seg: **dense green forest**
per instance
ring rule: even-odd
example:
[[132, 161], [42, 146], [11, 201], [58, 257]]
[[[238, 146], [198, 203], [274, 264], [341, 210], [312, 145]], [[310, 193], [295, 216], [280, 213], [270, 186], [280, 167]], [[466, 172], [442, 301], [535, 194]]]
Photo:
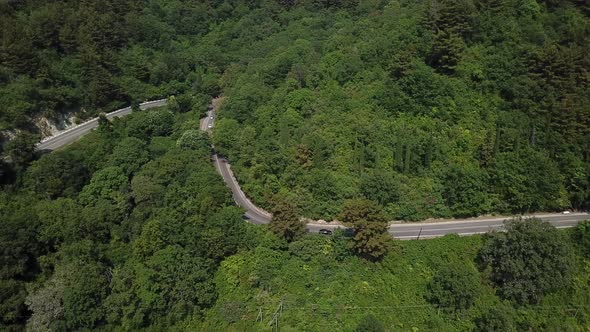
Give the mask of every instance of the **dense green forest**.
[[500, 212], [505, 213], [587, 208], [590, 195], [590, 73], [590, 8], [585, 1], [486, 0], [372, 1], [231, 1], [215, 2], [132, 0], [120, 1], [1, 2], [2, 44], [0, 63], [0, 129], [29, 128], [37, 116], [51, 117], [74, 108], [81, 119], [133, 102], [175, 94], [183, 108], [203, 105], [212, 95], [226, 96], [214, 138], [218, 150], [230, 159], [247, 194], [263, 207], [270, 208], [275, 194], [292, 196], [299, 203], [305, 217], [332, 219], [340, 212], [344, 200], [362, 196], [382, 204], [391, 219], [419, 220], [431, 217], [461, 217]]
[[[123, 119], [102, 122], [97, 130], [68, 148], [45, 155], [30, 164], [13, 186], [5, 186], [0, 196], [0, 240], [1, 261], [0, 280], [0, 329], [11, 331], [122, 330], [171, 331], [258, 331], [266, 329], [276, 310], [281, 307], [278, 323], [283, 331], [343, 331], [454, 331], [579, 330], [590, 325], [590, 221], [565, 232], [537, 220], [514, 221], [508, 225], [509, 232], [461, 238], [453, 235], [439, 239], [403, 242], [380, 238], [379, 254], [371, 256], [359, 249], [358, 233], [367, 234], [361, 226], [354, 237], [340, 230], [331, 237], [298, 232], [288, 236], [274, 228], [244, 223], [241, 209], [234, 207], [230, 192], [210, 162], [210, 139], [197, 129], [200, 112], [183, 112], [173, 106], [134, 113]], [[341, 220], [378, 230], [387, 218], [377, 203], [361, 199], [346, 201]], [[285, 203], [280, 217], [289, 220], [297, 208]]]
[[573, 1], [441, 1], [421, 1], [361, 2], [349, 9], [314, 14], [298, 9], [282, 14], [289, 22], [276, 27], [279, 31], [255, 44], [256, 57], [246, 63], [234, 64], [224, 72], [223, 93], [226, 98], [214, 137], [217, 148], [229, 157], [246, 192], [261, 205], [270, 207], [273, 195], [281, 192], [295, 196], [306, 216], [331, 220], [340, 210], [344, 200], [362, 195], [383, 205], [391, 219], [418, 220], [430, 217], [462, 217], [497, 212], [505, 213], [586, 208], [589, 202], [590, 100], [590, 22], [587, 4]]
[[[590, 7], [585, 0], [513, 0], [343, 1], [311, 0], [221, 1], [161, 0], [49, 1], [0, 1], [0, 132], [4, 132], [0, 176], [0, 329], [10, 331], [138, 331], [259, 331], [267, 328], [278, 308], [277, 323], [284, 331], [447, 331], [586, 330], [590, 324], [590, 221], [564, 232], [537, 220], [511, 221], [505, 233], [401, 242], [385, 236], [387, 221], [502, 213], [587, 208], [590, 200]], [[100, 120], [99, 128], [73, 145], [43, 156], [34, 150], [40, 132], [33, 126], [38, 117], [54, 118], [73, 109], [80, 120], [143, 100], [171, 96], [167, 108], [134, 112], [124, 119]], [[231, 163], [246, 193], [275, 216], [270, 227], [247, 224], [210, 160], [211, 142]], [[341, 220], [355, 227], [355, 234], [337, 231], [331, 236], [305, 234], [297, 216]], [[197, 129], [211, 97], [224, 96], [211, 139]], [[16, 129], [19, 133], [8, 143], [8, 133]]]
[[111, 326], [133, 331], [150, 326], [155, 330], [181, 323], [186, 317], [201, 318], [204, 310], [215, 303], [216, 296], [214, 276], [219, 264], [225, 257], [254, 246], [262, 236], [263, 229], [249, 226], [242, 219], [243, 211], [233, 206], [230, 193], [210, 162], [210, 150], [208, 138], [198, 130], [198, 113], [172, 113], [167, 109], [136, 113], [123, 120], [102, 123], [98, 130], [67, 149], [46, 155], [34, 162], [25, 170], [18, 188], [6, 189], [0, 196], [2, 270], [0, 315], [2, 329], [20, 330], [25, 322], [30, 331], [60, 331]]

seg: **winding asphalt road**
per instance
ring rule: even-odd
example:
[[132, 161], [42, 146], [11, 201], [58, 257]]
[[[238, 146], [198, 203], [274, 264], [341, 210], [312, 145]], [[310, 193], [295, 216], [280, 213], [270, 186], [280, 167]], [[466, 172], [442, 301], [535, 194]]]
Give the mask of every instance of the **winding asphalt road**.
[[[37, 146], [37, 150], [44, 151], [52, 151], [72, 143], [80, 138], [98, 126], [98, 117], [61, 132], [53, 136], [43, 139]], [[150, 101], [142, 103], [139, 106], [141, 110], [165, 106], [167, 102], [166, 98], [160, 100]], [[111, 119], [117, 117], [121, 117], [130, 114], [132, 111], [131, 107], [127, 107], [106, 114], [107, 119]]]
[[[389, 228], [389, 232], [395, 239], [413, 239], [438, 237], [453, 233], [461, 235], [468, 235], [485, 233], [491, 230], [502, 230], [504, 221], [513, 217], [495, 217], [493, 218], [476, 218], [460, 220], [443, 220], [436, 222], [406, 223], [392, 223]], [[227, 160], [215, 154], [211, 157], [217, 170], [222, 176], [226, 184], [231, 190], [236, 204], [246, 209], [245, 218], [250, 222], [256, 224], [268, 224], [271, 219], [271, 214], [258, 207], [250, 201], [241, 189], [235, 177]], [[521, 216], [525, 218], [533, 216], [549, 222], [558, 228], [572, 227], [581, 221], [590, 219], [590, 215], [586, 213], [569, 213], [565, 214], [541, 214]], [[321, 229], [329, 229], [344, 228], [344, 226], [337, 224], [315, 223], [311, 222], [306, 225], [309, 232], [317, 232]], [[201, 130], [210, 131], [209, 124], [213, 124], [216, 107], [210, 106], [207, 117], [201, 120]]]
[[[406, 240], [413, 239], [421, 239], [438, 237], [453, 233], [461, 235], [469, 235], [485, 233], [491, 230], [502, 230], [504, 221], [513, 217], [495, 217], [493, 218], [477, 218], [458, 220], [443, 220], [435, 222], [395, 223], [391, 224], [388, 231], [394, 238]], [[266, 224], [270, 222], [271, 218], [270, 214], [256, 206], [246, 197], [232, 173], [229, 163], [224, 159], [214, 154], [213, 159], [218, 171], [222, 176], [227, 186], [231, 189], [236, 204], [247, 210], [245, 216], [248, 221], [255, 224]], [[584, 220], [590, 220], [590, 215], [587, 213], [569, 213], [567, 214], [546, 214], [524, 215], [523, 218], [534, 217], [547, 221], [558, 228], [563, 228], [572, 227]], [[315, 223], [311, 222], [306, 225], [309, 232], [317, 232], [321, 229], [329, 229], [344, 228], [344, 226], [336, 224]]]
[[[460, 220], [443, 220], [435, 222], [407, 223], [392, 223], [389, 228], [389, 232], [395, 239], [421, 239], [438, 237], [453, 233], [463, 235], [481, 234], [493, 230], [502, 230], [504, 221], [512, 217], [496, 217], [492, 218], [476, 218]], [[227, 160], [213, 153], [212, 161], [227, 185], [231, 189], [235, 203], [246, 210], [244, 217], [249, 222], [256, 224], [268, 224], [271, 219], [271, 214], [258, 207], [250, 201], [241, 189], [235, 177]], [[97, 118], [54, 136], [46, 139], [38, 145], [38, 150], [53, 150], [71, 143], [90, 131], [98, 125]], [[581, 221], [590, 219], [590, 215], [586, 213], [569, 213], [565, 214], [539, 214], [533, 215], [550, 223], [558, 228], [572, 227]], [[214, 124], [216, 103], [220, 100], [215, 99], [213, 104], [209, 107], [207, 116], [200, 121], [201, 130], [210, 132]], [[309, 232], [317, 232], [321, 229], [328, 229], [345, 228], [341, 225], [311, 222], [306, 225]], [[141, 109], [145, 109], [164, 106], [167, 100], [159, 100], [141, 104]], [[129, 107], [107, 114], [108, 118], [127, 115], [132, 111]]]

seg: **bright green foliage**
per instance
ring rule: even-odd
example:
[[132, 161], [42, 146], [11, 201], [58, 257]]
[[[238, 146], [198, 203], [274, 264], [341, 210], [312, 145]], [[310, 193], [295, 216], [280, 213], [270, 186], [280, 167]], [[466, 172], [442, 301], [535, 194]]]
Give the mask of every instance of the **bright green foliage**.
[[[229, 150], [235, 144], [235, 140], [234, 133], [238, 130], [239, 126], [235, 120], [229, 119], [222, 119], [217, 121], [215, 130], [213, 134], [213, 142], [217, 150], [222, 154], [227, 155], [231, 153]], [[254, 142], [250, 142], [251, 145]]]
[[561, 233], [548, 223], [532, 218], [533, 219], [515, 220], [505, 223], [506, 232], [500, 232], [492, 233], [487, 236], [479, 255], [483, 265], [490, 267], [490, 278], [493, 283], [498, 286], [502, 297], [520, 304], [537, 303], [547, 294], [567, 287], [572, 277], [573, 261], [571, 249]]
[[[319, 219], [335, 219], [347, 198], [364, 196], [384, 206], [388, 218], [414, 221], [435, 217], [464, 217], [484, 214], [557, 210], [569, 207], [580, 208], [588, 204], [588, 124], [588, 83], [584, 76], [586, 64], [583, 55], [587, 45], [589, 22], [579, 3], [566, 2], [547, 7], [534, 2], [433, 0], [406, 4], [359, 3], [354, 11], [322, 12], [315, 15], [304, 15], [309, 22], [302, 24], [296, 11], [279, 11], [288, 24], [277, 27], [274, 20], [264, 21], [278, 31], [265, 34], [254, 28], [261, 39], [235, 62], [226, 67], [221, 84], [224, 95], [213, 136], [216, 148], [229, 159], [248, 196], [267, 209], [271, 207], [271, 197], [282, 190], [296, 194], [304, 216]], [[243, 36], [234, 46], [238, 49], [251, 40]], [[245, 19], [236, 24], [247, 27], [251, 21]], [[323, 29], [309, 28], [315, 24]]]
[[[136, 329], [155, 324], [162, 326], [176, 322], [191, 314], [195, 310], [211, 305], [214, 299], [214, 289], [210, 275], [211, 263], [178, 246], [169, 246], [155, 252], [146, 259], [134, 264], [129, 264], [113, 272], [113, 279], [112, 292], [106, 300], [109, 310], [108, 321], [129, 329]], [[169, 317], [169, 322], [161, 321], [161, 317]]]
[[441, 184], [430, 178], [423, 178], [417, 177], [411, 179], [400, 175], [399, 198], [399, 203], [390, 203], [386, 206], [386, 210], [397, 219], [402, 220], [408, 220], [413, 221], [426, 219], [430, 216], [443, 217], [448, 217], [449, 213], [448, 209], [444, 202]]
[[[149, 117], [142, 112], [114, 121], [83, 138], [80, 142], [34, 162], [23, 174], [47, 177], [27, 179], [22, 187], [15, 186], [13, 194], [1, 193], [0, 216], [2, 220], [2, 268], [0, 272], [0, 288], [5, 295], [0, 310], [2, 328], [17, 329], [25, 324], [32, 330], [130, 329], [149, 328], [165, 330], [189, 318], [198, 316], [215, 302], [216, 290], [212, 280], [219, 263], [239, 251], [256, 245], [259, 235], [251, 230], [242, 218], [243, 211], [232, 206], [231, 195], [210, 162], [210, 151], [205, 140], [199, 135], [195, 145], [176, 147], [174, 142], [184, 131], [184, 120], [196, 116], [194, 112], [176, 115], [164, 110], [175, 122], [167, 125], [173, 138], [157, 139], [149, 145], [159, 144], [154, 154], [143, 140], [127, 135], [129, 125], [135, 125]], [[78, 179], [67, 178], [79, 174]], [[32, 189], [39, 195], [30, 195]]]
[[149, 154], [145, 142], [139, 139], [133, 137], [129, 137], [124, 139], [114, 148], [110, 158], [110, 164], [121, 168], [125, 174], [130, 175], [138, 171], [142, 165], [149, 161]]
[[386, 254], [389, 248], [390, 236], [387, 232], [388, 224], [387, 220], [380, 206], [373, 202], [365, 199], [358, 199], [345, 202], [341, 216], [341, 220], [345, 223], [351, 226], [354, 230], [354, 243], [353, 247], [357, 254], [369, 260], [379, 260]]
[[425, 295], [426, 299], [433, 304], [440, 307], [444, 310], [448, 309], [457, 311], [469, 309], [475, 304], [480, 286], [480, 282], [477, 275], [476, 271], [471, 267], [456, 263], [449, 263], [441, 268], [436, 273], [430, 283], [427, 291]]
[[[482, 245], [481, 236], [392, 243], [385, 232], [386, 221], [587, 208], [590, 196], [590, 99], [588, 73], [590, 7], [581, 0], [489, 0], [369, 1], [345, 0], [212, 1], [164, 0], [44, 1], [0, 1], [0, 128], [4, 153], [0, 198], [0, 331], [36, 330], [261, 331], [280, 302], [284, 303], [280, 329], [300, 331], [351, 331], [360, 326], [391, 331], [582, 330], [589, 325], [589, 262], [585, 255], [585, 225], [572, 232], [574, 241], [545, 226], [535, 231], [493, 235], [482, 242], [488, 268], [468, 273], [447, 264], [471, 267]], [[197, 134], [197, 125], [213, 95], [223, 97], [211, 137], [217, 151], [227, 157], [249, 198], [271, 211], [274, 197], [287, 192], [292, 203], [282, 217], [293, 222], [301, 216], [331, 220], [343, 213], [358, 233], [338, 231], [332, 236], [295, 236], [288, 243], [263, 227], [248, 226], [211, 163], [208, 142]], [[75, 144], [36, 161], [34, 126], [74, 111], [80, 121], [131, 104], [134, 112], [126, 118], [106, 121]], [[140, 101], [171, 97], [169, 108], [139, 111]], [[429, 286], [435, 301], [464, 309], [440, 310], [426, 299]], [[567, 259], [570, 242], [577, 242], [575, 265]], [[444, 274], [468, 281], [450, 284]], [[536, 304], [523, 307], [513, 301]], [[261, 308], [264, 322], [256, 320]], [[363, 197], [375, 203], [352, 200]]]
[[80, 194], [80, 202], [85, 205], [89, 205], [94, 203], [101, 199], [109, 200], [115, 202], [121, 202], [125, 200], [124, 194], [127, 190], [128, 186], [128, 179], [121, 168], [112, 166], [111, 167], [107, 167], [95, 173], [87, 186], [85, 186]]
[[[476, 270], [473, 266], [483, 241], [481, 236], [466, 237], [448, 236], [438, 239], [415, 241], [402, 241], [377, 264], [353, 256], [335, 257], [338, 238], [310, 235], [290, 243], [288, 250], [270, 241], [261, 242], [257, 248], [237, 254], [223, 261], [215, 279], [219, 296], [208, 318], [202, 324], [194, 323], [191, 327], [202, 330], [263, 329], [267, 321], [260, 324], [254, 323], [261, 307], [264, 317], [270, 317], [282, 299], [284, 307], [280, 320], [281, 329], [289, 330], [334, 331], [352, 331], [359, 326], [381, 326], [384, 331], [409, 330], [463, 331], [485, 330], [490, 331], [514, 331], [523, 328], [537, 330], [549, 329], [556, 330], [575, 329], [587, 323], [586, 309], [589, 276], [585, 269], [577, 269], [568, 289], [562, 289], [533, 306], [515, 306], [508, 301], [504, 302], [486, 280], [486, 272]], [[443, 270], [468, 282], [464, 285], [454, 281], [454, 287], [472, 290], [474, 298], [461, 291], [471, 305], [459, 311], [449, 310], [430, 304], [426, 294], [436, 275], [446, 274]], [[445, 290], [447, 300], [456, 295]], [[566, 313], [578, 310], [578, 315]], [[365, 319], [370, 314], [374, 319]], [[233, 307], [236, 311], [228, 312]]]
[[128, 131], [129, 135], [148, 142], [150, 138], [154, 136], [166, 136], [171, 133], [174, 120], [174, 116], [170, 111], [163, 109], [154, 110], [138, 113], [138, 115], [133, 117], [132, 118], [128, 126]]
[[206, 137], [203, 133], [198, 130], [192, 129], [184, 132], [181, 137], [177, 140], [176, 145], [182, 149], [197, 150], [205, 150], [209, 149], [209, 143]]
[[[149, 99], [171, 97], [169, 108], [183, 116], [193, 111], [202, 115], [212, 95], [224, 95], [212, 137], [217, 150], [229, 159], [246, 192], [256, 203], [270, 210], [272, 197], [283, 190], [295, 194], [303, 216], [321, 219], [335, 219], [346, 199], [363, 196], [382, 204], [389, 219], [420, 220], [432, 217], [461, 217], [492, 213], [586, 208], [590, 194], [588, 177], [589, 87], [586, 73], [589, 23], [586, 6], [579, 1], [548, 2], [487, 0], [434, 0], [410, 3], [369, 1], [275, 1], [244, 3], [172, 1], [107, 1], [104, 6], [67, 0], [48, 3], [33, 1], [18, 6], [8, 3], [2, 12], [3, 29], [0, 74], [0, 128], [24, 128], [38, 116], [54, 118], [65, 111], [83, 109], [76, 114], [81, 120], [116, 107]], [[170, 135], [170, 114], [140, 111], [136, 111], [127, 132], [149, 144], [151, 156], [164, 153], [159, 135]], [[94, 173], [125, 134], [115, 122], [98, 130], [112, 138], [84, 164]], [[182, 124], [183, 131], [197, 129], [186, 124], [199, 116]], [[182, 137], [182, 131], [169, 139], [176, 142]]]

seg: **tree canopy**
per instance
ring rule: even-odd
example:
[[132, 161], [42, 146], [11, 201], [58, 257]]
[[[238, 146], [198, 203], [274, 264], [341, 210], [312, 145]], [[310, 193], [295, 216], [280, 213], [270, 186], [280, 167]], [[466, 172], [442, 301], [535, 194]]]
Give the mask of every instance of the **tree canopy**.
[[[535, 220], [508, 223], [506, 233], [414, 241], [393, 241], [387, 231], [388, 221], [587, 209], [590, 204], [590, 6], [582, 0], [394, 0], [390, 1], [324, 0], [211, 1], [167, 0], [29, 0], [0, 3], [0, 330], [111, 331], [258, 331], [267, 329], [275, 311], [282, 330], [299, 331], [498, 331], [575, 331], [590, 327], [590, 283], [587, 222], [571, 230], [559, 230]], [[248, 198], [275, 216], [270, 227], [249, 225], [211, 162], [211, 143], [229, 162]], [[49, 154], [35, 149], [39, 139], [64, 126], [99, 116], [99, 127], [75, 143]], [[335, 230], [332, 236], [306, 233], [301, 217], [343, 221], [352, 230]], [[216, 112], [211, 137], [199, 131], [199, 122], [216, 96]], [[140, 102], [166, 98], [169, 106], [141, 111]], [[131, 104], [131, 115], [110, 120], [103, 114]]]
[[563, 236], [551, 224], [532, 218], [528, 219], [510, 221], [505, 224], [506, 232], [496, 232], [488, 235], [480, 252], [480, 258], [484, 266], [490, 266], [490, 279], [499, 286], [502, 297], [522, 304], [537, 303], [547, 294], [568, 285], [570, 280], [574, 262], [570, 246]]

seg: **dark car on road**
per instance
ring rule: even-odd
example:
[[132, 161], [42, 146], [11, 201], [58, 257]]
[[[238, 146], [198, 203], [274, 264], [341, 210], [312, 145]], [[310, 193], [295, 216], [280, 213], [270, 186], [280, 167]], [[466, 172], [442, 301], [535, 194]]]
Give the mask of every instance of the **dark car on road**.
[[319, 232], [319, 234], [326, 235], [332, 235], [332, 231], [327, 229], [320, 229]]

